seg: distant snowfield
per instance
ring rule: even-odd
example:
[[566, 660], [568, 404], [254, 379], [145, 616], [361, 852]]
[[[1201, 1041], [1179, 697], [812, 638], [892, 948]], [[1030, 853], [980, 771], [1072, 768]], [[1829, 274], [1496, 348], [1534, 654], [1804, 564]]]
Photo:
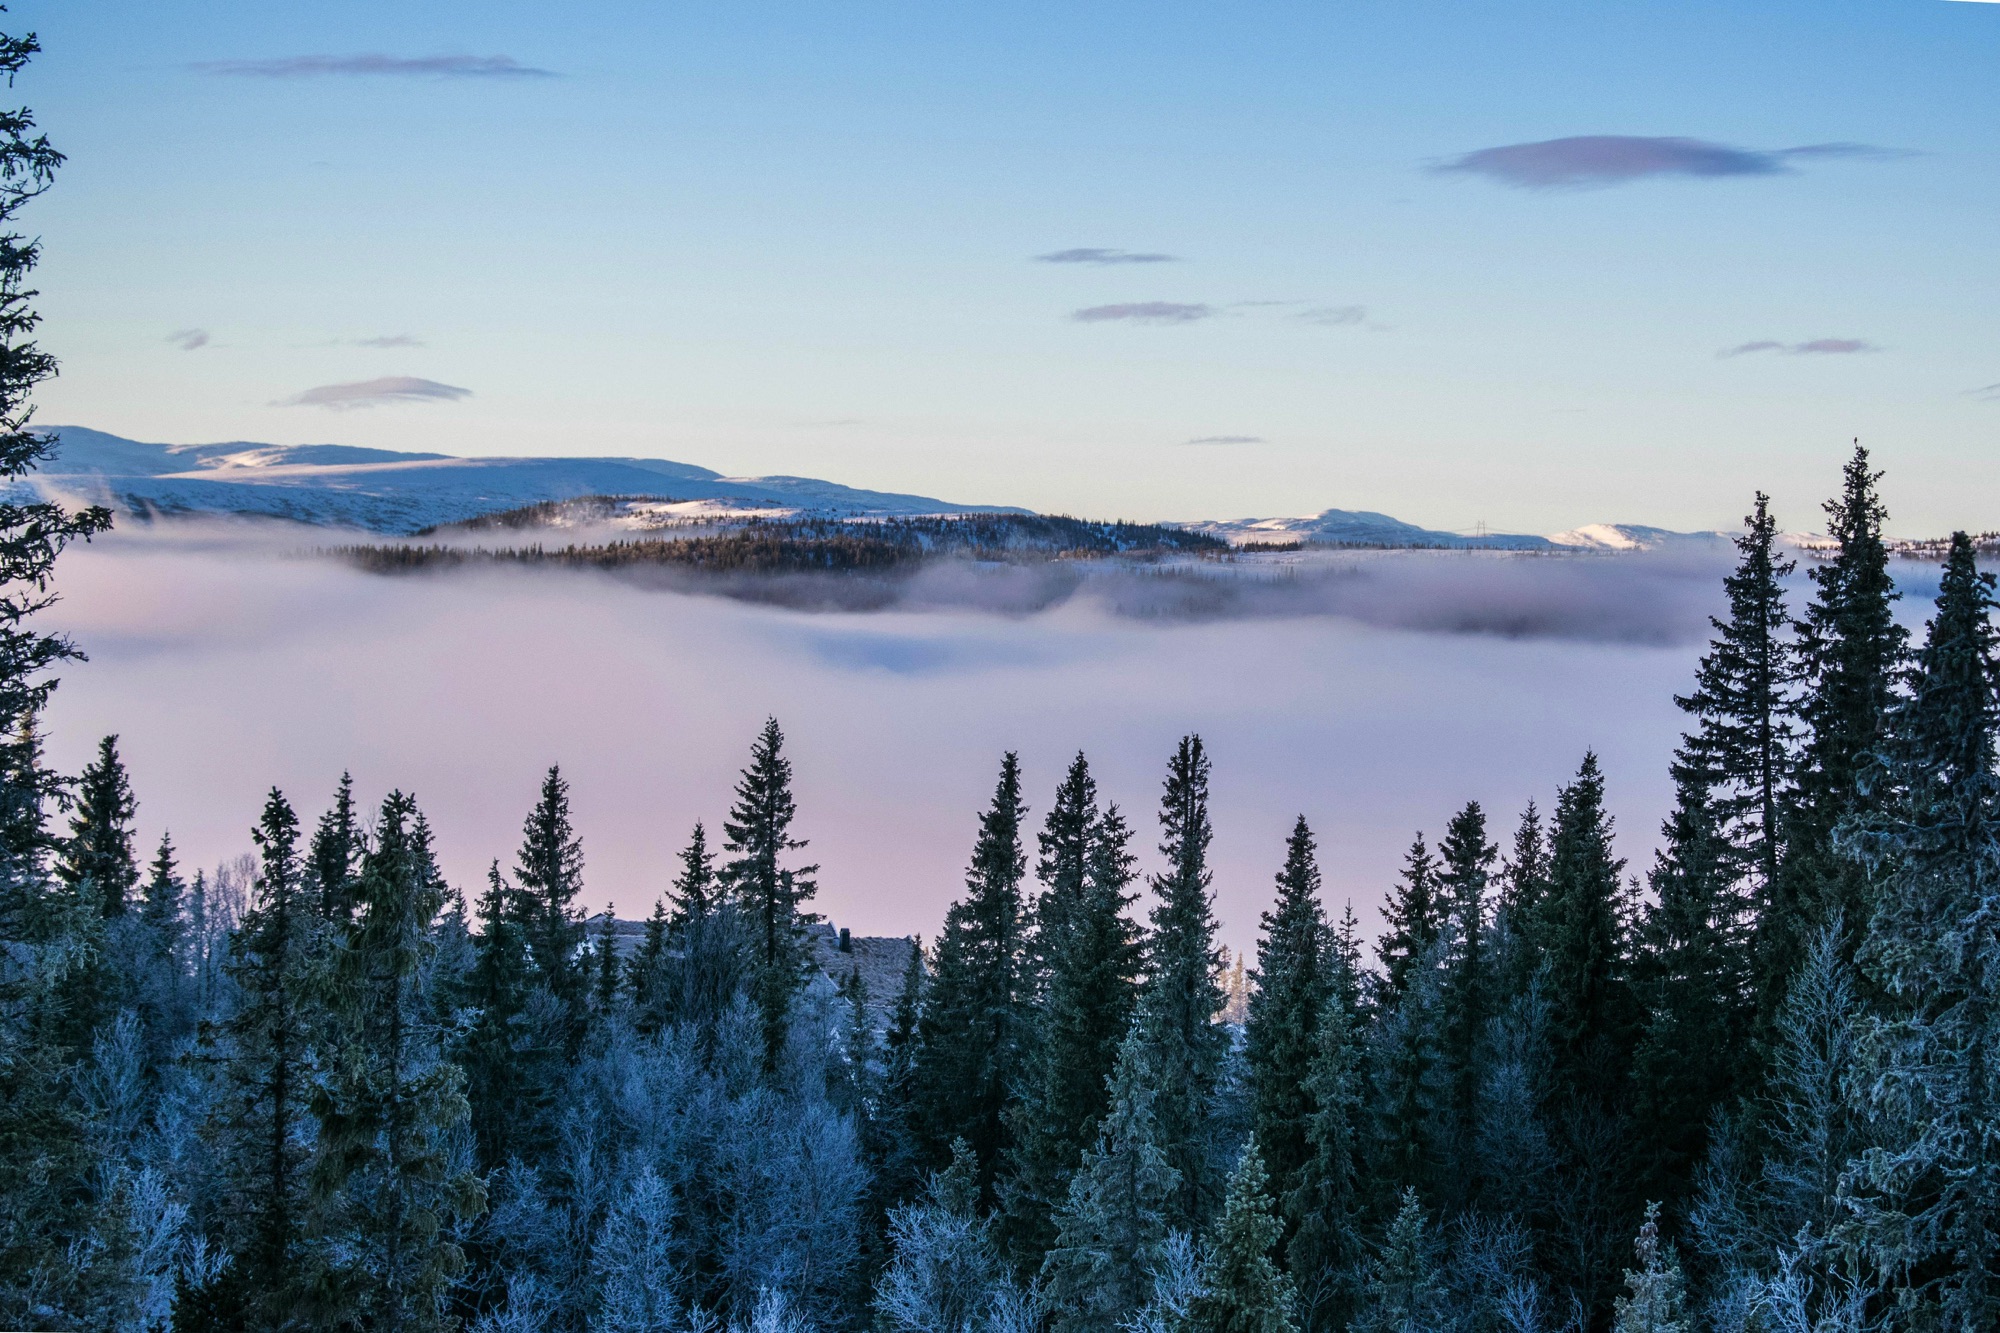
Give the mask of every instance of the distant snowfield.
[[[559, 761], [574, 784], [590, 905], [642, 916], [666, 884], [673, 855], [698, 817], [717, 829], [751, 737], [766, 714], [784, 723], [798, 775], [802, 829], [821, 868], [820, 910], [865, 934], [932, 933], [961, 884], [975, 825], [1004, 749], [1021, 751], [1037, 821], [1069, 756], [1087, 750], [1106, 792], [1135, 817], [1143, 863], [1151, 865], [1158, 778], [1177, 737], [1199, 730], [1214, 753], [1218, 909], [1233, 947], [1252, 942], [1292, 817], [1303, 812], [1321, 836], [1330, 902], [1350, 899], [1368, 924], [1417, 828], [1435, 834], [1467, 798], [1484, 803], [1502, 843], [1529, 797], [1546, 807], [1588, 747], [1604, 759], [1623, 852], [1642, 870], [1670, 795], [1665, 762], [1681, 722], [1670, 696], [1687, 688], [1723, 564], [1707, 560], [1376, 553], [1347, 563], [1336, 602], [1206, 618], [1118, 605], [1087, 590], [1037, 615], [994, 614], [938, 585], [921, 605], [870, 614], [812, 614], [642, 588], [590, 573], [508, 570], [390, 579], [285, 554], [301, 545], [296, 527], [213, 522], [132, 527], [64, 556], [53, 623], [70, 632], [93, 660], [67, 668], [48, 720], [52, 761], [74, 772], [102, 733], [118, 732], [139, 794], [141, 838], [150, 846], [165, 827], [198, 864], [241, 853], [264, 792], [275, 783], [314, 819], [345, 768], [372, 801], [394, 786], [414, 791], [433, 823], [451, 882], [475, 891], [493, 857], [509, 865], [542, 770]], [[1271, 589], [1312, 587], [1311, 579], [1274, 571]]]

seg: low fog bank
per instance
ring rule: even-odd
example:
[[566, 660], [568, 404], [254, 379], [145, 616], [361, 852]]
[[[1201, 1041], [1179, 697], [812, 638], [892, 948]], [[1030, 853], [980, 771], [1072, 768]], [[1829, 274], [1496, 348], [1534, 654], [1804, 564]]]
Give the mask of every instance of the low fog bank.
[[[54, 622], [93, 657], [68, 669], [48, 719], [51, 760], [75, 772], [102, 733], [118, 732], [135, 780], [146, 851], [168, 827], [192, 864], [241, 855], [264, 791], [275, 783], [313, 820], [346, 768], [370, 801], [394, 786], [414, 791], [434, 824], [448, 877], [471, 893], [495, 856], [508, 866], [543, 769], [559, 761], [570, 778], [586, 851], [588, 905], [643, 915], [668, 880], [672, 858], [697, 817], [717, 829], [750, 739], [767, 713], [784, 722], [798, 776], [801, 830], [822, 867], [819, 909], [864, 934], [933, 933], [953, 896], [1002, 750], [1021, 751], [1037, 821], [1070, 754], [1085, 748], [1107, 793], [1134, 815], [1149, 866], [1159, 777], [1176, 738], [1199, 730], [1213, 751], [1218, 907], [1232, 948], [1252, 942], [1291, 817], [1303, 811], [1322, 836], [1330, 902], [1351, 898], [1369, 926], [1415, 829], [1436, 833], [1463, 800], [1482, 800], [1504, 836], [1530, 796], [1547, 807], [1588, 746], [1604, 757], [1624, 853], [1642, 868], [1669, 796], [1664, 764], [1680, 723], [1670, 695], [1687, 687], [1697, 649], [1684, 632], [1564, 637], [1433, 632], [1408, 626], [1460, 628], [1490, 588], [1521, 589], [1514, 624], [1643, 623], [1638, 606], [1617, 622], [1610, 582], [1618, 562], [1377, 560], [1350, 585], [1383, 624], [1329, 614], [1185, 619], [1116, 614], [1094, 590], [1031, 617], [973, 612], [938, 593], [925, 608], [839, 616], [668, 593], [578, 571], [491, 569], [412, 579], [369, 576], [330, 561], [275, 557], [298, 546], [297, 534], [159, 525], [108, 537], [65, 556]], [[1665, 577], [1635, 566], [1634, 602]], [[1244, 595], [1296, 595], [1255, 584]]]
[[[1315, 550], [1300, 553], [1243, 555], [1224, 560], [1183, 556], [1158, 559], [1027, 559], [1011, 563], [946, 557], [887, 571], [776, 574], [695, 570], [667, 563], [629, 564], [607, 572], [630, 586], [820, 612], [969, 611], [1027, 617], [1078, 604], [1111, 616], [1148, 621], [1207, 621], [1336, 616], [1375, 626], [1453, 633], [1666, 645], [1703, 639], [1729, 562], [1726, 551], [1691, 550], [1642, 554]], [[646, 535], [604, 526], [570, 526], [518, 534], [453, 534], [448, 541], [372, 542], [356, 554], [381, 577], [449, 579], [492, 567], [568, 567], [535, 551], [521, 561], [517, 548], [593, 547]], [[423, 554], [441, 546], [468, 553], [465, 562], [383, 570], [400, 548]], [[322, 558], [341, 559], [348, 553], [322, 543]]]

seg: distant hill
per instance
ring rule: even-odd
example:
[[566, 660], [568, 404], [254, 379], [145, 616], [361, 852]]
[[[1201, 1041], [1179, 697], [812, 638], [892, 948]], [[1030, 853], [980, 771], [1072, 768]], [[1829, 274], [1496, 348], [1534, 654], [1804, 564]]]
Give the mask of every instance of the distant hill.
[[39, 490], [95, 499], [136, 514], [213, 513], [252, 515], [391, 533], [409, 533], [535, 503], [598, 495], [644, 496], [677, 501], [721, 501], [749, 507], [781, 507], [819, 515], [857, 517], [978, 513], [1026, 513], [1015, 507], [960, 504], [924, 496], [870, 491], [799, 476], [727, 477], [707, 468], [665, 460], [629, 458], [469, 458], [334, 445], [289, 446], [246, 442], [171, 445], [136, 441], [83, 427], [58, 425], [44, 431], [58, 442], [54, 459], [27, 484]]
[[1423, 528], [1377, 512], [1331, 509], [1309, 516], [1192, 523], [1180, 526], [1221, 538], [1236, 546], [1296, 543], [1332, 547], [1528, 551], [1643, 551], [1690, 544], [1704, 546], [1726, 540], [1723, 534], [1709, 532], [1683, 533], [1637, 525], [1594, 524], [1547, 536], [1527, 534], [1487, 533], [1469, 534]]

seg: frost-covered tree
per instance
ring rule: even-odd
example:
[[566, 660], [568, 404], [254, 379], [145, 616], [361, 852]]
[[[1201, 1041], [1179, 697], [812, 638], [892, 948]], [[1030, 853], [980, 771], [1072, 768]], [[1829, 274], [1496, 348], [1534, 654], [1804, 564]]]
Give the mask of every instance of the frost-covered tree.
[[1629, 1293], [1618, 1298], [1615, 1304], [1614, 1333], [1688, 1333], [1692, 1326], [1685, 1317], [1685, 1281], [1670, 1248], [1662, 1244], [1658, 1228], [1659, 1205], [1651, 1202], [1634, 1245], [1639, 1267], [1624, 1274]]
[[1164, 1149], [1154, 1110], [1160, 1077], [1150, 1064], [1151, 1049], [1135, 1034], [1123, 1045], [1111, 1083], [1111, 1107], [1100, 1127], [1098, 1139], [1071, 1180], [1069, 1195], [1056, 1217], [1057, 1237], [1040, 1272], [1045, 1308], [1059, 1333], [1112, 1333], [1146, 1303], [1153, 1273], [1163, 1260], [1179, 1181]]
[[1445, 926], [1445, 909], [1438, 899], [1438, 866], [1422, 833], [1418, 833], [1406, 855], [1400, 880], [1384, 910], [1384, 929], [1375, 949], [1382, 969], [1376, 1000], [1377, 1008], [1393, 1009], [1411, 989], [1422, 960], [1430, 955]]
[[599, 1285], [599, 1307], [590, 1322], [591, 1333], [680, 1333], [687, 1308], [680, 1290], [680, 1275], [673, 1260], [672, 1231], [678, 1209], [671, 1190], [648, 1164], [625, 1188], [599, 1230], [592, 1251], [592, 1271]]
[[1404, 1191], [1399, 1207], [1371, 1265], [1360, 1304], [1360, 1313], [1351, 1326], [1355, 1333], [1426, 1333], [1441, 1326], [1448, 1317], [1445, 1288], [1439, 1273], [1435, 1241], [1415, 1189]]
[[343, 772], [331, 807], [323, 813], [315, 829], [307, 859], [314, 892], [322, 914], [334, 921], [346, 921], [352, 914], [361, 858], [366, 846], [361, 817], [357, 815], [351, 774]]
[[413, 799], [397, 791], [385, 799], [361, 872], [357, 915], [336, 958], [326, 994], [331, 1017], [321, 1079], [311, 1097], [319, 1132], [307, 1180], [320, 1238], [305, 1306], [331, 1322], [353, 1319], [388, 1333], [416, 1333], [445, 1326], [442, 1297], [465, 1263], [449, 1228], [483, 1210], [482, 1185], [450, 1147], [468, 1119], [461, 1070], [445, 1058], [445, 1031], [421, 986], [443, 897], [421, 838]]
[[1354, 1309], [1366, 1251], [1364, 1232], [1369, 1204], [1366, 1110], [1366, 1075], [1352, 1003], [1337, 994], [1329, 996], [1315, 1029], [1315, 1048], [1305, 1087], [1311, 1103], [1306, 1136], [1311, 1150], [1282, 1206], [1294, 1229], [1284, 1257], [1298, 1287], [1300, 1322], [1313, 1333], [1344, 1329]]
[[1937, 603], [1906, 701], [1895, 710], [1887, 753], [1863, 781], [1863, 795], [1883, 803], [1883, 815], [1854, 824], [1849, 841], [1880, 877], [1879, 904], [1862, 951], [1863, 962], [1886, 995], [1886, 1011], [1867, 1033], [1870, 1111], [1889, 1137], [1864, 1154], [1853, 1188], [1856, 1232], [1881, 1279], [1954, 1333], [2000, 1324], [2000, 1014], [2000, 782], [1994, 775], [1996, 732], [2000, 727], [1992, 576], [1977, 571], [1971, 542], [1954, 533]]
[[1224, 1209], [1211, 1234], [1202, 1271], [1202, 1293], [1193, 1301], [1188, 1327], [1198, 1333], [1294, 1333], [1295, 1291], [1290, 1277], [1271, 1258], [1283, 1230], [1266, 1192], [1267, 1175], [1254, 1141], [1243, 1153], [1229, 1183]]
[[889, 1333], [976, 1333], [991, 1326], [997, 1300], [1005, 1305], [1013, 1294], [1011, 1279], [1002, 1264], [988, 1223], [978, 1212], [978, 1164], [969, 1146], [962, 1141], [953, 1144], [951, 1165], [931, 1177], [927, 1199], [893, 1209], [888, 1217], [892, 1257], [876, 1285], [874, 1303], [879, 1325]]

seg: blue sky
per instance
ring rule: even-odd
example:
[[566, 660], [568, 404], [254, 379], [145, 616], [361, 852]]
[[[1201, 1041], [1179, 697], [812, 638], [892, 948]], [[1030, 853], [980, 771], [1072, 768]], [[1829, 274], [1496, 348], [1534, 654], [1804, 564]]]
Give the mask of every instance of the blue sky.
[[[1131, 518], [1225, 517], [1367, 507], [1440, 527], [1545, 530], [1604, 519], [1688, 527], [1730, 524], [1761, 485], [1790, 527], [1811, 526], [1852, 436], [1876, 448], [1898, 531], [2000, 527], [2000, 4], [1930, 0], [1740, 3], [1005, 4], [321, 3], [28, 2], [7, 16], [48, 48], [16, 87], [72, 162], [28, 221], [45, 239], [45, 343], [65, 360], [40, 416], [157, 440], [329, 441], [465, 453], [646, 453], [743, 473], [802, 473], [884, 488]], [[342, 386], [381, 380], [447, 385], [360, 407]], [[1046, 262], [1032, 258], [1082, 248], [1176, 257], [1158, 262]]]

